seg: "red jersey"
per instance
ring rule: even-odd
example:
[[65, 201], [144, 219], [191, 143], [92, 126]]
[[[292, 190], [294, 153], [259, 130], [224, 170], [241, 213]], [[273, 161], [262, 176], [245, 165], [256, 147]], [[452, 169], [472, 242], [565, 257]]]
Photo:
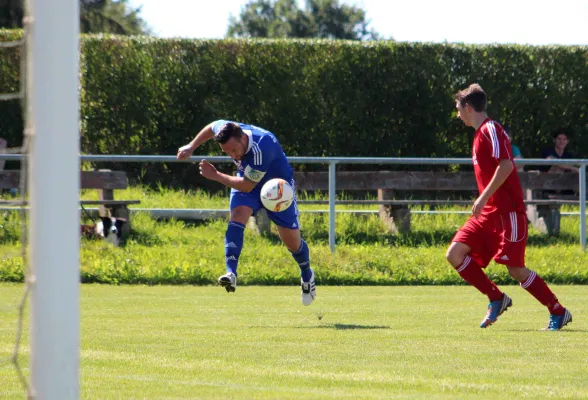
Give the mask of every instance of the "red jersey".
[[[488, 118], [483, 122], [475, 133], [473, 144], [473, 161], [475, 176], [480, 194], [483, 192], [493, 177], [499, 162], [504, 159], [511, 160], [514, 166], [510, 141], [503, 129], [498, 123]], [[490, 198], [482, 211], [483, 215], [496, 212], [500, 213], [517, 212], [525, 212], [522, 189], [516, 168], [513, 168], [513, 170], [506, 180]]]

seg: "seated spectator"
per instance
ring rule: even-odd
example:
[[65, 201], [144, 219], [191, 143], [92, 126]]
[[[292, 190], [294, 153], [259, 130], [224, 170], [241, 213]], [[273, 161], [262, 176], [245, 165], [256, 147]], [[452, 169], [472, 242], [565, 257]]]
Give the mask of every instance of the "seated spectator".
[[[511, 128], [507, 125], [503, 125], [503, 128], [506, 134], [509, 138], [511, 142], [511, 146], [514, 160], [515, 159], [522, 159], [522, 153], [518, 146], [513, 143], [514, 139], [513, 134]], [[524, 167], [522, 165], [516, 164], [516, 167], [517, 171], [524, 171]]]
[[[565, 130], [559, 129], [553, 133], [554, 146], [543, 150], [540, 157], [547, 159], [570, 159], [574, 157], [571, 152], [565, 150], [569, 142], [569, 137]], [[554, 173], [573, 172], [579, 172], [579, 169], [570, 165], [542, 165], [538, 168], [544, 172]], [[576, 195], [575, 191], [571, 190], [564, 190], [562, 191], [545, 191], [544, 194], [548, 197], [553, 197], [553, 195]]]
[[[554, 146], [543, 150], [541, 154], [541, 158], [550, 159], [570, 159], [574, 156], [568, 151], [565, 150], [569, 142], [569, 135], [563, 130], [561, 129], [554, 132], [553, 136]], [[551, 166], [547, 165], [540, 165], [539, 170], [546, 172], [579, 172], [579, 169], [573, 166], [560, 164]]]

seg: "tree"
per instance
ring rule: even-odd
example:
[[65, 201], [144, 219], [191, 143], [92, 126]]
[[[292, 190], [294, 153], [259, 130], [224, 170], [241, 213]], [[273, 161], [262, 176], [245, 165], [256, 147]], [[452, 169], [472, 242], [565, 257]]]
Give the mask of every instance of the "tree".
[[22, 22], [24, 11], [23, 4], [24, 0], [0, 0], [0, 28], [14, 29], [17, 28], [22, 27]]
[[304, 9], [298, 8], [296, 0], [251, 0], [242, 9], [238, 19], [231, 16], [227, 33], [228, 37], [303, 38], [321, 38], [359, 40], [375, 40], [379, 39], [378, 33], [368, 27], [370, 21], [366, 19], [365, 11], [358, 7], [342, 4], [337, 0], [307, 0]]
[[[83, 33], [111, 33], [127, 35], [144, 34], [149, 34], [150, 32], [146, 24], [139, 16], [141, 8], [133, 8], [128, 4], [128, 0], [80, 0], [80, 31]], [[11, 29], [18, 28], [22, 28], [22, 23], [24, 12], [24, 0], [0, 0], [0, 28], [6, 28]]]
[[80, 31], [83, 33], [110, 33], [126, 35], [150, 34], [145, 22], [139, 16], [141, 7], [134, 9], [128, 4], [128, 0], [80, 0]]

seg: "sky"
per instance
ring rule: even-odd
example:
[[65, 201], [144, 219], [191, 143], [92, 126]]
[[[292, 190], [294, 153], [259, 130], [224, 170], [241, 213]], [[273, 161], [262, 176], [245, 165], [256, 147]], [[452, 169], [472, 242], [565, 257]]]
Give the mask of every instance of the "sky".
[[[384, 37], [400, 41], [416, 42], [511, 43], [539, 45], [559, 44], [568, 45], [588, 45], [588, 0], [390, 0], [340, 0], [341, 3], [356, 5], [365, 10], [372, 28]], [[157, 37], [207, 38], [223, 38], [226, 33], [230, 14], [237, 17], [248, 0], [128, 0], [132, 7], [142, 7], [141, 15]], [[297, 0], [302, 7], [305, 0]]]

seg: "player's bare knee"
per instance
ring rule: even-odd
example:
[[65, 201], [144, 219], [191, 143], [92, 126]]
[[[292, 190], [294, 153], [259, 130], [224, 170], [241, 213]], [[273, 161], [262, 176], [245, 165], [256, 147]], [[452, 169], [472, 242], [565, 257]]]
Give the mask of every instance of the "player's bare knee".
[[448, 249], [445, 256], [448, 262], [454, 267], [459, 266], [463, 261], [467, 255], [470, 250], [468, 246], [461, 244], [462, 243], [453, 242]]
[[511, 277], [518, 281], [520, 283], [524, 282], [530, 275], [532, 271], [525, 267], [513, 266], [507, 266], [507, 269]]
[[453, 254], [451, 248], [448, 248], [445, 255], [446, 260], [451, 264], [452, 264]]
[[252, 214], [252, 209], [249, 207], [243, 206], [239, 206], [234, 208], [230, 211], [230, 219], [231, 221], [238, 222], [245, 225]]
[[446, 258], [449, 263], [454, 267], [458, 267], [463, 261], [465, 259], [465, 255], [462, 255], [457, 252], [452, 252], [448, 251], [446, 255]]

